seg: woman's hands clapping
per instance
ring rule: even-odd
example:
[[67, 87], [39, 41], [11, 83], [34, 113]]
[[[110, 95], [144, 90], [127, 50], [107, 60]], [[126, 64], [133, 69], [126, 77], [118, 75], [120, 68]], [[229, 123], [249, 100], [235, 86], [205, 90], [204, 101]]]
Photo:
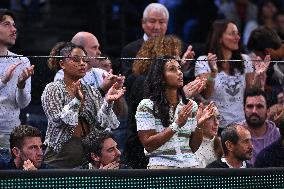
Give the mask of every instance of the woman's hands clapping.
[[185, 85], [183, 88], [184, 93], [187, 98], [189, 98], [193, 97], [198, 94], [204, 89], [205, 89], [207, 80], [208, 79], [202, 78], [197, 77], [195, 80]]
[[117, 100], [123, 96], [126, 90], [125, 87], [122, 87], [121, 84], [120, 85], [117, 81], [116, 83], [112, 85], [112, 86], [108, 91], [105, 97], [106, 101], [109, 103], [110, 103]]
[[210, 102], [209, 105], [204, 108], [203, 104], [201, 103], [200, 102], [199, 108], [197, 112], [196, 118], [197, 120], [197, 127], [202, 128], [203, 128], [203, 123], [214, 115], [217, 108], [213, 102]]
[[193, 103], [195, 103], [191, 100], [189, 100], [189, 101], [181, 110], [178, 115], [178, 117], [176, 121], [175, 121], [178, 126], [179, 124], [179, 128], [180, 127], [184, 126], [188, 119], [188, 118], [192, 116]]

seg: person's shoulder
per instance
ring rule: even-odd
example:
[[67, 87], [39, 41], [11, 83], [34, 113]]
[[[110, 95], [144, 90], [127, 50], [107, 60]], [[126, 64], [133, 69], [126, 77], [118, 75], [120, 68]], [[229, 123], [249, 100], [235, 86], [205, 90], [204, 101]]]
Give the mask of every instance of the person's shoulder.
[[56, 167], [50, 165], [45, 163], [42, 163], [39, 169], [56, 169]]
[[1, 158], [0, 161], [0, 171], [2, 169], [6, 169], [8, 161], [6, 160], [8, 159], [5, 159]]
[[267, 134], [277, 134], [278, 135], [279, 134], [280, 135], [279, 129], [278, 128], [275, 124], [275, 123], [269, 120], [266, 120], [266, 125], [268, 129], [267, 130]]
[[14, 162], [13, 158], [7, 159], [5, 159], [1, 158], [0, 161], [0, 171], [1, 169], [3, 170], [7, 169], [5, 170], [12, 169], [17, 169], [14, 163]]
[[282, 147], [282, 141], [283, 140], [279, 139], [277, 140], [260, 151], [256, 158], [255, 164], [255, 167], [268, 167], [273, 164], [275, 163], [275, 158], [279, 157], [279, 153], [280, 154], [282, 150], [283, 152]]
[[61, 69], [57, 71], [54, 78], [54, 81], [63, 80], [64, 74], [63, 69]]
[[63, 81], [61, 80], [57, 80], [59, 81], [54, 81], [47, 84], [46, 86], [49, 86], [52, 87], [50, 86], [55, 87], [61, 87], [63, 85]]
[[259, 155], [263, 154], [262, 155], [269, 153], [270, 154], [275, 152], [277, 153], [280, 151], [278, 150], [282, 148], [282, 139], [280, 138], [278, 139], [269, 145], [267, 146], [259, 152]]
[[246, 168], [253, 168], [253, 165], [249, 163], [246, 161], [245, 160], [246, 166]]
[[44, 91], [51, 91], [55, 92], [59, 90], [62, 90], [63, 86], [63, 81], [61, 80], [56, 80], [58, 81], [54, 81], [47, 84]]
[[63, 69], [59, 69], [56, 73], [57, 74], [64, 74]]
[[15, 61], [19, 61], [19, 60], [23, 62], [23, 66], [24, 65], [28, 64], [29, 65], [30, 63], [29, 59], [27, 57], [20, 55], [17, 54], [10, 51], [8, 51], [8, 55], [11, 56], [15, 56], [16, 57], [17, 55], [17, 58], [15, 58]]
[[133, 53], [129, 55], [136, 56], [137, 53], [142, 45], [144, 41], [143, 38], [141, 38], [139, 39], [129, 43], [125, 46], [123, 47], [122, 51], [122, 55], [125, 55], [131, 53]]
[[108, 72], [106, 70], [99, 68], [92, 68], [91, 71], [92, 72], [101, 76], [104, 74], [106, 75]]
[[140, 103], [139, 102], [139, 106], [144, 106], [149, 107], [153, 106], [153, 101], [150, 99], [142, 99]]
[[206, 168], [227, 168], [229, 167], [225, 164], [227, 163], [222, 162], [219, 158], [218, 160], [216, 160], [206, 166]]
[[134, 169], [132, 167], [126, 164], [121, 163], [119, 167], [119, 169]]
[[131, 47], [135, 46], [140, 45], [144, 42], [143, 38], [139, 38], [141, 39], [138, 39], [129, 43], [126, 45], [125, 45], [123, 49], [133, 48]]
[[144, 112], [151, 112], [152, 114], [153, 109], [153, 105], [154, 105], [153, 101], [149, 99], [143, 99], [139, 104], [137, 108], [137, 111], [135, 112], [141, 112], [139, 113]]

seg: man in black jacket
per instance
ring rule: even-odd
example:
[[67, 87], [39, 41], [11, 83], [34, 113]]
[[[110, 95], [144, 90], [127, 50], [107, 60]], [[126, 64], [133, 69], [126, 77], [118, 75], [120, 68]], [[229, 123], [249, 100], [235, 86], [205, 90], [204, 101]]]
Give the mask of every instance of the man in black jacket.
[[[165, 35], [165, 34], [167, 30], [169, 17], [169, 13], [167, 9], [164, 5], [157, 3], [151, 3], [144, 9], [142, 21], [142, 26], [144, 33], [143, 38], [139, 39], [128, 44], [122, 49], [121, 57], [131, 58], [135, 58], [143, 42], [148, 40], [148, 38], [156, 36]], [[133, 61], [125, 60], [121, 62], [121, 71], [122, 75], [126, 76], [126, 79], [132, 72], [132, 65]]]
[[250, 132], [247, 129], [240, 125], [235, 124], [228, 127], [223, 130], [221, 134], [221, 139], [222, 145], [224, 152], [224, 157], [209, 164], [206, 168], [248, 168], [252, 166], [245, 161], [248, 160], [252, 158], [252, 153], [253, 147], [252, 145]]
[[280, 133], [281, 136], [273, 143], [268, 146], [261, 151], [258, 155], [255, 162], [254, 167], [258, 168], [271, 167], [284, 167], [284, 116], [282, 115], [279, 122], [278, 126]]
[[42, 138], [41, 132], [36, 128], [31, 126], [25, 125], [21, 125], [14, 128], [10, 135], [10, 147], [12, 158], [8, 161], [4, 159], [0, 160], [0, 169], [9, 169], [30, 170], [45, 169], [52, 168], [46, 164], [43, 163], [43, 156], [42, 145], [43, 147], [41, 136]]
[[[143, 76], [139, 76], [139, 80], [135, 80], [138, 78], [130, 73], [132, 73], [132, 68], [133, 60], [122, 60], [121, 63], [121, 72], [126, 78], [125, 87], [126, 85], [127, 90], [125, 95], [129, 108], [136, 107], [132, 110], [129, 110], [128, 123], [127, 140], [126, 138], [125, 155], [127, 160], [130, 166], [137, 169], [146, 168], [148, 163], [148, 157], [145, 157], [144, 153], [144, 149], [139, 139], [138, 140], [137, 130], [134, 117], [132, 111], [136, 111], [136, 108], [141, 99], [137, 98], [137, 100], [131, 97], [130, 93], [132, 86], [136, 86], [132, 83], [139, 83], [139, 87], [135, 96], [137, 96], [137, 93], [142, 94], [138, 97], [142, 96], [143, 91], [142, 89], [144, 81]], [[165, 35], [167, 30], [169, 17], [169, 13], [167, 9], [164, 5], [157, 3], [151, 3], [144, 9], [142, 21], [142, 26], [144, 33], [143, 38], [137, 40], [132, 42], [125, 46], [122, 50], [121, 57], [130, 58], [135, 58], [143, 43], [143, 42], [148, 40], [148, 38], [156, 36]]]

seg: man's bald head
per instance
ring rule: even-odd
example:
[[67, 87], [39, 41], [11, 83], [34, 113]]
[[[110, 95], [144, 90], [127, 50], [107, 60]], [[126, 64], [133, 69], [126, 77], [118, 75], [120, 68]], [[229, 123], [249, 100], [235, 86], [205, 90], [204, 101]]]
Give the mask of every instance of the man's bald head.
[[[98, 57], [101, 55], [101, 51], [99, 49], [100, 45], [97, 39], [92, 33], [86, 32], [77, 32], [79, 33], [75, 34], [71, 41], [73, 43], [77, 45], [81, 46], [86, 50], [87, 54], [87, 56], [92, 57]], [[91, 67], [98, 67], [98, 60], [94, 59], [91, 59], [90, 62]]]

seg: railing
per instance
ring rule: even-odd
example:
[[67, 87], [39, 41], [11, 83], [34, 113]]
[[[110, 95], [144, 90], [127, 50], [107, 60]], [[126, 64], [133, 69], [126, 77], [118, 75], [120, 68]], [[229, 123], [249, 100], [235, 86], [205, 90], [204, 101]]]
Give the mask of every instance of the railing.
[[284, 188], [284, 168], [269, 168], [267, 169], [182, 169], [160, 170], [78, 170], [50, 170], [28, 171], [0, 171], [0, 189], [27, 188], [94, 188], [98, 189], [102, 188], [106, 189], [133, 188], [153, 189], [160, 188], [164, 189], [169, 188], [173, 189], [192, 188], [200, 189], [201, 188], [246, 188]]

